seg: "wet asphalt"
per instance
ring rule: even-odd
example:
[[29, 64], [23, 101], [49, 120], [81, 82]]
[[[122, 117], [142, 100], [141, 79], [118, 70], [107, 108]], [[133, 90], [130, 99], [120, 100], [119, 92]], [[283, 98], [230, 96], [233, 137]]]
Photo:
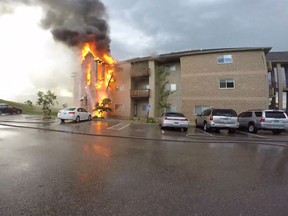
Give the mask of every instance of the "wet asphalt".
[[128, 121], [106, 120], [76, 123], [70, 122], [62, 124], [56, 119], [42, 121], [39, 117], [21, 115], [19, 116], [0, 116], [0, 215], [287, 215], [288, 185], [288, 134], [284, 133], [276, 136], [268, 132], [260, 132], [255, 136], [242, 131], [229, 135], [225, 130], [218, 133], [205, 133], [201, 130], [190, 127], [187, 133], [174, 130], [161, 130], [157, 124], [148, 124]]

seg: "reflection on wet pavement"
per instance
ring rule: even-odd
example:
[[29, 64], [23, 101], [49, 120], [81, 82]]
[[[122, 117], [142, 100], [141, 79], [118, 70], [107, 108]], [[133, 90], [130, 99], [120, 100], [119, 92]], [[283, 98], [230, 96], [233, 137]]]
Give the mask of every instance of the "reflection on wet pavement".
[[[111, 137], [91, 136], [53, 131], [0, 126], [0, 215], [44, 215], [192, 215], [263, 215], [287, 215], [288, 183], [288, 148], [261, 144], [267, 140], [259, 139], [259, 143], [252, 144], [250, 140], [239, 142], [220, 137], [225, 137], [226, 133], [214, 137], [199, 135], [199, 139], [192, 142], [180, 142], [161, 140], [141, 139], [137, 140], [124, 138], [120, 139]], [[137, 136], [170, 137], [177, 139], [192, 139], [186, 137], [186, 133], [174, 130], [165, 130], [164, 136], [158, 126], [135, 124], [118, 131], [106, 129], [120, 122], [84, 122], [79, 124], [54, 124], [55, 128], [62, 127], [63, 130], [68, 130], [112, 133], [129, 135], [133, 133]], [[193, 133], [193, 129], [189, 128], [188, 133]], [[204, 143], [203, 136], [208, 138]], [[215, 143], [215, 137], [220, 141]]]

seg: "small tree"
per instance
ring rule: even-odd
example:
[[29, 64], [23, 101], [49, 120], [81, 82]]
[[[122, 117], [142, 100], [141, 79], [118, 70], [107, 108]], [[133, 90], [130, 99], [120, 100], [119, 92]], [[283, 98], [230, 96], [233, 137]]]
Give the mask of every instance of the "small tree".
[[56, 102], [57, 96], [53, 93], [49, 89], [45, 95], [42, 91], [40, 91], [37, 93], [38, 99], [36, 103], [36, 105], [42, 106], [43, 113], [43, 117], [44, 119], [48, 119], [52, 118], [50, 116], [51, 111], [50, 107], [55, 105], [55, 102], [57, 105], [57, 100]]
[[33, 108], [33, 102], [29, 100], [28, 100], [23, 103], [27, 104], [30, 108]]
[[103, 112], [108, 112], [113, 111], [111, 110], [113, 109], [108, 106], [110, 105], [112, 101], [110, 98], [106, 98], [102, 100], [102, 103], [98, 102], [95, 105], [95, 109], [94, 107], [93, 111], [97, 111], [100, 116], [97, 116], [101, 118], [103, 116]]
[[165, 109], [167, 109], [171, 107], [171, 105], [168, 101], [168, 97], [174, 92], [169, 90], [166, 87], [168, 83], [169, 85], [169, 81], [167, 80], [167, 76], [170, 74], [165, 70], [166, 69], [162, 66], [156, 68], [156, 83], [158, 86], [159, 94], [158, 107], [158, 111], [159, 109], [160, 113], [163, 113]]

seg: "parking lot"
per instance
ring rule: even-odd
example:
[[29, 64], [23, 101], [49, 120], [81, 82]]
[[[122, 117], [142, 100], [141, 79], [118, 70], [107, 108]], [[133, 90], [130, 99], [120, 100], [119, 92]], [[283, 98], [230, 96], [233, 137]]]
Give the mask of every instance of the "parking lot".
[[186, 133], [176, 129], [167, 129], [161, 130], [158, 124], [152, 124], [134, 121], [127, 121], [115, 119], [107, 119], [87, 121], [77, 123], [70, 121], [62, 123], [57, 119], [43, 120], [40, 116], [18, 115], [0, 115], [0, 124], [17, 127], [39, 128], [41, 129], [52, 130], [61, 132], [102, 136], [126, 137], [140, 139], [156, 139], [180, 141], [199, 141], [203, 142], [208, 141], [220, 141], [224, 140], [231, 141], [236, 141], [240, 142], [249, 140], [253, 141], [271, 143], [277, 142], [284, 143], [288, 140], [288, 135], [287, 131], [280, 133], [282, 134], [275, 135], [270, 131], [259, 130], [256, 134], [252, 134], [245, 130], [238, 130], [234, 133], [229, 133], [225, 130], [206, 132], [203, 130], [192, 125], [191, 125]]
[[102, 215], [158, 215], [191, 215], [191, 211], [195, 215], [286, 215], [287, 209], [286, 205], [288, 185], [287, 158], [288, 149], [287, 134], [274, 135], [268, 131], [259, 131], [256, 135], [241, 131], [230, 134], [225, 130], [208, 133], [191, 125], [187, 132], [169, 129], [161, 130], [158, 124], [150, 124], [132, 121], [122, 121], [115, 119], [108, 119], [85, 121], [79, 123], [69, 122], [62, 123], [57, 119], [43, 120], [38, 116], [16, 115], [0, 115], [0, 156], [1, 160], [0, 193], [0, 215], [93, 215], [97, 214]]

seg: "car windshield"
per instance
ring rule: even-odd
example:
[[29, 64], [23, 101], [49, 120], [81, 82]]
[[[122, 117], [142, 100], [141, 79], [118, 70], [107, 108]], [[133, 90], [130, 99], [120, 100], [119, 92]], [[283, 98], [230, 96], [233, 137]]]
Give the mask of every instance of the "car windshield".
[[236, 117], [237, 115], [237, 114], [234, 110], [228, 109], [214, 109], [213, 112], [213, 116], [223, 116]]
[[265, 114], [266, 118], [286, 118], [285, 114], [283, 112], [273, 111], [266, 111]]
[[180, 113], [166, 113], [166, 116], [169, 117], [185, 117], [184, 114]]
[[77, 108], [71, 107], [67, 107], [69, 108], [65, 108], [64, 110], [69, 111], [73, 111]]

